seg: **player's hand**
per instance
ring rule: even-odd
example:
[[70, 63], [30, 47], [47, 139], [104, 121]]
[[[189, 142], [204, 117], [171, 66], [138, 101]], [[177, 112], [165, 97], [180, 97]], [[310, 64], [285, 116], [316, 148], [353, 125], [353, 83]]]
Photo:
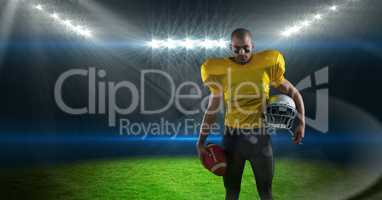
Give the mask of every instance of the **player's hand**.
[[197, 150], [198, 154], [198, 156], [201, 162], [203, 162], [203, 155], [208, 154], [208, 151], [204, 143], [199, 141], [198, 141], [196, 145]]
[[303, 138], [304, 138], [305, 130], [305, 123], [300, 123], [297, 127], [294, 134], [293, 141], [294, 144], [299, 144], [301, 143]]

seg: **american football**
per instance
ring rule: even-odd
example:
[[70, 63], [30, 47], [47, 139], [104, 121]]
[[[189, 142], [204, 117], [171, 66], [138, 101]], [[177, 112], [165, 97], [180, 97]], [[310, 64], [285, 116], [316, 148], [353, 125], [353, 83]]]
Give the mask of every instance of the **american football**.
[[223, 176], [225, 173], [227, 164], [226, 163], [224, 151], [219, 145], [213, 144], [208, 144], [207, 146], [208, 154], [203, 154], [203, 163], [204, 167], [213, 173], [218, 176]]

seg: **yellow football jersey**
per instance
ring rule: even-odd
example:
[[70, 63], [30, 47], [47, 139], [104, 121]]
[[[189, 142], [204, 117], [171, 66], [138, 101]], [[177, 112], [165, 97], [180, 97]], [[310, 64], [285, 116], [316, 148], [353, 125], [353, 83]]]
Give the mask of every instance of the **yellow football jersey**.
[[276, 87], [284, 81], [285, 63], [283, 56], [280, 52], [273, 50], [268, 50], [253, 54], [249, 63], [242, 65], [236, 63], [229, 58], [214, 58], [206, 60], [201, 67], [201, 75], [203, 83], [209, 88], [211, 93], [215, 94], [224, 93], [225, 117], [225, 126], [236, 128], [260, 128], [262, 125], [262, 116], [269, 94], [270, 84]]

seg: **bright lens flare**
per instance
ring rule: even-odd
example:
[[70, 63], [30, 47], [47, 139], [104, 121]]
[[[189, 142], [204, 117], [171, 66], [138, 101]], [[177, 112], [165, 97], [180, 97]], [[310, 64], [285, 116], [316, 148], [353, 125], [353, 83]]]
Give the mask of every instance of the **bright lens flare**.
[[307, 27], [311, 25], [312, 22], [308, 20], [304, 20], [306, 21], [301, 22], [301, 24], [303, 27]]
[[187, 38], [185, 40], [181, 42], [182, 46], [188, 49], [192, 49], [194, 46], [195, 41], [191, 40]]
[[160, 48], [161, 46], [161, 42], [157, 40], [153, 40], [150, 42], [148, 42], [148, 46], [150, 46], [152, 48]]
[[42, 11], [43, 10], [43, 6], [40, 4], [38, 4], [33, 7], [36, 9]]
[[320, 14], [316, 14], [314, 17], [315, 20], [321, 20], [322, 19], [322, 15]]
[[227, 44], [227, 41], [222, 40], [224, 39], [219, 39], [218, 44], [217, 44], [219, 48], [225, 48]]
[[167, 39], [167, 43], [166, 41], [165, 46], [169, 49], [174, 49], [176, 46], [176, 42], [172, 39], [168, 38], [170, 39]]
[[214, 41], [207, 39], [206, 39], [202, 42], [202, 46], [207, 49], [213, 48], [214, 46]]
[[57, 13], [53, 13], [50, 15], [53, 19], [58, 20], [60, 19], [58, 14]]
[[300, 26], [295, 25], [295, 26], [288, 28], [281, 33], [282, 36], [287, 37], [288, 37], [292, 35], [300, 33], [302, 29], [302, 27]]
[[334, 5], [330, 7], [330, 10], [333, 11], [337, 11], [337, 7], [338, 6]]
[[223, 39], [215, 40], [208, 39], [198, 40], [194, 40], [187, 38], [186, 38], [182, 40], [175, 40], [170, 38], [166, 40], [154, 40], [154, 39], [149, 42], [145, 44], [153, 49], [163, 48], [172, 49], [179, 48], [184, 49], [197, 49], [195, 48], [209, 49], [224, 48], [226, 47], [228, 42]]
[[[284, 37], [288, 37], [301, 33], [301, 32], [306, 30], [310, 27], [315, 24], [318, 24], [318, 22], [324, 20], [322, 19], [326, 17], [336, 13], [339, 9], [339, 5], [333, 5], [333, 4], [328, 6], [324, 9], [322, 9], [315, 14], [303, 20], [293, 24], [295, 24], [296, 25], [291, 26], [280, 32], [280, 36]], [[352, 1], [356, 1], [354, 0], [348, 0], [349, 2]]]
[[63, 20], [63, 24], [67, 26], [72, 27], [73, 26], [71, 20]]
[[45, 11], [45, 12], [41, 12], [45, 14], [46, 14], [52, 18], [55, 22], [57, 22], [62, 25], [65, 25], [66, 28], [84, 37], [89, 38], [93, 37], [93, 34], [91, 30], [83, 26], [79, 25], [75, 25], [71, 20], [62, 18], [59, 14], [55, 12], [49, 13], [44, 10], [43, 7], [44, 9], [43, 5], [39, 4], [38, 4], [34, 6], [34, 8], [40, 11]]

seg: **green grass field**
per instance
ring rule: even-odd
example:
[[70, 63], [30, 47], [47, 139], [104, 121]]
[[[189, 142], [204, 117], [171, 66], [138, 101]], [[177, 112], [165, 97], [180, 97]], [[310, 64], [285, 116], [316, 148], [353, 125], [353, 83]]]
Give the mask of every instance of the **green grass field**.
[[[1, 196], [7, 199], [81, 199], [85, 200], [104, 199], [125, 199], [134, 200], [155, 199], [159, 200], [202, 199], [224, 199], [224, 189], [221, 178], [213, 175], [203, 168], [195, 157], [169, 157], [147, 158], [142, 157], [125, 160], [113, 160], [91, 161], [54, 166], [24, 169], [1, 170]], [[276, 171], [273, 190], [275, 199], [287, 200], [308, 199], [342, 199], [361, 185], [362, 173], [332, 165], [324, 162], [319, 162], [278, 159], [276, 163]], [[249, 164], [247, 163], [242, 183], [241, 199], [258, 199], [255, 183]]]

